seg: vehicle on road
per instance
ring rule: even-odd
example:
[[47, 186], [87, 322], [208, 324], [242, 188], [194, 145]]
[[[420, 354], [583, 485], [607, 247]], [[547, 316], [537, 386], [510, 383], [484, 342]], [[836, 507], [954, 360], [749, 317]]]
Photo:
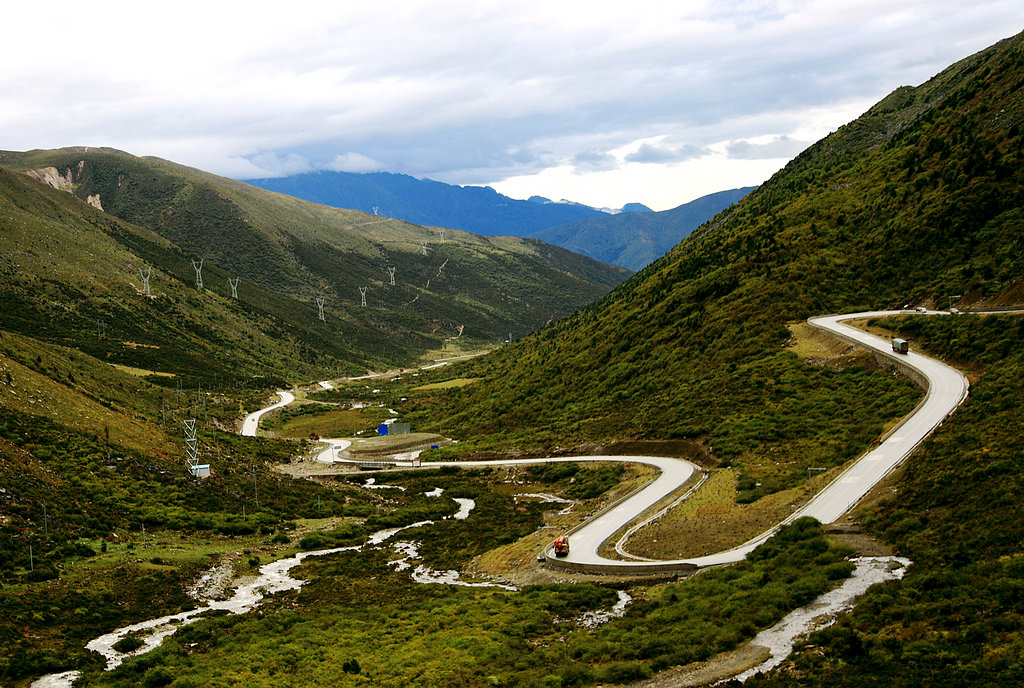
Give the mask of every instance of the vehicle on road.
[[569, 553], [569, 545], [568, 536], [562, 535], [554, 540], [553, 547], [556, 557], [566, 557]]
[[892, 342], [892, 348], [894, 352], [899, 353], [906, 354], [909, 350], [909, 346], [907, 341], [903, 339], [898, 338], [894, 338]]

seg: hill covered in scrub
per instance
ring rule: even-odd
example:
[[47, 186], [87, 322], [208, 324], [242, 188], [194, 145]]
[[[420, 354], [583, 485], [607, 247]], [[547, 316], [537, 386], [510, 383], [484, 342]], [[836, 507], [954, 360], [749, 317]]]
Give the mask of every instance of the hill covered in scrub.
[[[733, 479], [729, 491], [738, 507], [712, 506], [717, 530], [739, 530], [752, 508], [779, 509], [775, 497], [805, 488], [810, 468], [836, 467], [878, 438], [890, 422], [913, 406], [916, 394], [871, 360], [819, 343], [825, 354], [808, 355], [808, 333], [798, 324], [812, 314], [921, 306], [979, 311], [1024, 305], [1024, 172], [1021, 131], [1024, 121], [1024, 38], [1018, 35], [955, 64], [921, 86], [899, 88], [860, 117], [808, 149], [774, 177], [598, 303], [459, 372], [476, 383], [436, 395], [417, 412], [463, 441], [464, 452], [487, 453], [507, 443], [522, 453], [634, 440], [689, 439], [698, 442]], [[1004, 685], [1020, 682], [1024, 619], [1019, 594], [1024, 564], [1018, 518], [1024, 486], [1019, 464], [1022, 409], [1021, 316], [965, 315], [953, 318], [909, 318], [872, 322], [972, 372], [970, 400], [910, 460], [897, 478], [868, 499], [857, 518], [888, 545], [916, 562], [905, 579], [875, 590], [837, 627], [814, 635], [782, 671], [747, 685]]]
[[[314, 205], [155, 159], [142, 159], [111, 150], [69, 149], [0, 154], [0, 194], [5, 255], [10, 256], [2, 286], [5, 328], [77, 346], [127, 365], [190, 376], [246, 376], [271, 370], [363, 372], [367, 369], [409, 364], [450, 337], [488, 343], [523, 334], [599, 297], [629, 273], [536, 241], [513, 238], [486, 238], [448, 229], [443, 239], [437, 231], [396, 221]], [[188, 355], [206, 362], [177, 370], [168, 358]], [[143, 296], [140, 270], [152, 269], [152, 298]], [[204, 289], [197, 291], [195, 267], [202, 260]], [[240, 279], [237, 298], [232, 297], [228, 279]], [[324, 301], [324, 320], [318, 318], [317, 298]], [[99, 344], [104, 339], [117, 341], [114, 347]]]
[[722, 459], [740, 457], [768, 439], [800, 436], [800, 431], [768, 416], [794, 403], [793, 396], [814, 395], [830, 372], [805, 366], [787, 349], [792, 335], [787, 325], [817, 314], [924, 304], [945, 307], [994, 303], [1024, 276], [1024, 235], [1020, 232], [1024, 194], [1020, 128], [1024, 114], [1020, 38], [1014, 38], [956, 64], [919, 88], [901, 87], [862, 116], [808, 149], [772, 178], [596, 304], [476, 364], [472, 374], [483, 379], [452, 396], [443, 411], [454, 433], [484, 435], [515, 426], [541, 446], [550, 441], [589, 441], [623, 437], [704, 439]]

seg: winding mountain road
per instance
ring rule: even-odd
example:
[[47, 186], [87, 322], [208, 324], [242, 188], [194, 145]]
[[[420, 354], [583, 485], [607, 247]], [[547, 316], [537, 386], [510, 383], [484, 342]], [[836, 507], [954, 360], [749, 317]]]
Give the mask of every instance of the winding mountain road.
[[285, 391], [277, 391], [280, 401], [265, 408], [249, 414], [245, 417], [240, 434], [244, 436], [256, 436], [260, 418], [265, 414], [269, 412], [288, 405], [294, 401], [295, 397], [292, 393]]
[[[515, 465], [572, 461], [619, 461], [644, 463], [659, 468], [660, 475], [642, 488], [597, 515], [570, 533], [571, 550], [568, 557], [556, 558], [550, 546], [544, 550], [550, 566], [572, 570], [611, 573], [645, 573], [699, 568], [738, 562], [769, 538], [783, 525], [804, 516], [810, 516], [826, 524], [839, 519], [900, 463], [968, 397], [968, 381], [960, 372], [936, 360], [913, 351], [903, 354], [893, 353], [890, 340], [867, 333], [845, 324], [849, 320], [913, 314], [917, 311], [874, 311], [810, 318], [809, 324], [849, 342], [885, 356], [924, 384], [928, 390], [924, 400], [889, 433], [877, 447], [866, 452], [812, 499], [782, 522], [738, 547], [702, 557], [657, 561], [615, 560], [605, 558], [598, 553], [599, 548], [620, 529], [634, 521], [656, 504], [675, 492], [699, 470], [694, 464], [680, 459], [632, 456], [589, 456], [500, 461], [460, 462], [464, 466]], [[246, 417], [245, 424], [252, 422], [252, 433], [246, 433], [246, 424], [242, 434], [254, 434], [260, 414], [291, 402], [290, 393], [280, 392], [283, 401]], [[424, 462], [422, 467], [439, 467], [450, 463]], [[940, 311], [928, 311], [932, 315], [949, 315]], [[333, 446], [323, 454], [334, 454]]]

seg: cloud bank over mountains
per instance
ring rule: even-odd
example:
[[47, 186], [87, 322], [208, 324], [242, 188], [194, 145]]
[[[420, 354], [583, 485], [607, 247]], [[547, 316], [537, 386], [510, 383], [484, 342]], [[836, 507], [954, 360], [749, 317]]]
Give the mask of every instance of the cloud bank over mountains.
[[361, 172], [386, 170], [458, 184], [489, 184], [511, 196], [542, 195], [600, 205], [639, 201], [664, 209], [714, 190], [761, 182], [805, 146], [852, 118], [899, 85], [919, 83], [954, 61], [1021, 29], [1024, 10], [1017, 1], [903, 0], [801, 0], [667, 3], [647, 0], [606, 6], [589, 2], [525, 3], [388, 0], [372, 4], [324, 2], [235, 4], [180, 2], [173, 9], [130, 2], [104, 3], [102, 11], [61, 0], [8, 9], [8, 34], [0, 49], [7, 66], [0, 78], [0, 148], [18, 149], [100, 144], [167, 158], [236, 178], [279, 176], [320, 169]]

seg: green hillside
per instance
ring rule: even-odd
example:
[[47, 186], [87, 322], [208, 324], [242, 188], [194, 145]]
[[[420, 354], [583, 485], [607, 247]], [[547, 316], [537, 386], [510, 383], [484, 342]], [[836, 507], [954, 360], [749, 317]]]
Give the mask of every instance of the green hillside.
[[[286, 477], [314, 448], [309, 442], [240, 437], [234, 432], [243, 411], [263, 404], [269, 386], [408, 364], [453, 337], [488, 344], [511, 333], [515, 342], [466, 363], [308, 395], [314, 402], [384, 404], [373, 409], [323, 407], [357, 416], [394, 408], [417, 428], [460, 440], [441, 449], [442, 457], [651, 451], [693, 457], [711, 474], [705, 486], [631, 541], [655, 558], [694, 553], [735, 543], [775, 522], [808, 496], [810, 468], [833, 475], [918, 403], [920, 390], [873, 359], [808, 330], [807, 315], [920, 304], [967, 311], [1024, 306], [1024, 177], [1020, 128], [1024, 120], [1024, 41], [1022, 34], [969, 57], [919, 87], [904, 87], [815, 146], [639, 274], [607, 293], [626, 273], [537, 242], [435, 230], [298, 201], [161, 161], [96, 148], [0, 154], [0, 679], [19, 688], [46, 672], [81, 668], [80, 686], [450, 685], [571, 686], [626, 684], [733, 649], [850, 575], [852, 550], [893, 551], [914, 560], [904, 579], [875, 587], [833, 627], [810, 636], [782, 668], [747, 683], [754, 686], [1004, 686], [1024, 683], [1024, 474], [1020, 469], [1024, 423], [1024, 317], [1017, 315], [908, 316], [862, 324], [891, 332], [969, 372], [972, 396], [905, 464], [862, 503], [842, 534], [801, 518], [743, 562], [678, 580], [565, 582], [535, 563], [540, 525], [564, 528], [608, 506], [650, 475], [634, 465], [572, 465], [392, 472], [371, 490], [362, 472], [309, 481]], [[241, 576], [296, 550], [361, 544], [376, 529], [405, 527], [404, 540], [316, 559], [302, 565], [303, 590], [275, 595], [252, 614], [211, 614], [110, 673], [84, 643], [126, 623], [196, 608], [186, 590], [216, 562]], [[512, 577], [519, 590], [418, 583], [409, 574], [421, 566], [475, 580]], [[212, 479], [198, 481], [185, 470], [183, 423], [194, 418]], [[615, 587], [633, 597], [623, 616], [591, 629], [578, 620], [615, 604]], [[527, 494], [581, 500], [563, 515]], [[474, 500], [471, 518], [454, 519], [454, 498]], [[192, 262], [205, 257], [204, 289], [197, 289]], [[314, 298], [326, 298], [325, 321], [318, 320]], [[138, 272], [152, 267], [150, 295]], [[243, 278], [235, 300], [226, 279]], [[520, 341], [520, 333], [556, 321]]]
[[955, 65], [921, 87], [899, 89], [861, 117], [810, 148], [763, 185], [601, 301], [476, 364], [467, 375], [484, 379], [445, 400], [446, 428], [461, 436], [505, 432], [512, 429], [533, 445], [626, 438], [700, 438], [724, 461], [746, 456], [768, 442], [809, 440], [810, 427], [801, 428], [795, 403], [808, 407], [803, 412], [835, 417], [820, 433], [829, 443], [858, 430], [844, 421], [854, 408], [837, 409], [825, 399], [846, 384], [881, 386], [861, 396], [870, 404], [883, 404], [889, 378], [855, 368], [839, 371], [807, 366], [789, 350], [791, 335], [787, 325], [817, 314], [922, 304], [965, 307], [990, 300], [1024, 276], [1024, 237], [1021, 232], [1024, 171], [1021, 165], [1021, 39], [1017, 37]]
[[[47, 257], [31, 261], [39, 279], [66, 282], [89, 281], [97, 272], [106, 289], [53, 339], [66, 343], [71, 332], [86, 332], [88, 320], [108, 323], [98, 333], [178, 352], [194, 350], [202, 365], [179, 369], [152, 350], [136, 351], [135, 361], [109, 350], [112, 360], [144, 368], [193, 375], [236, 375], [275, 372], [300, 378], [408, 364], [453, 336], [484, 343], [522, 335], [597, 298], [629, 273], [536, 241], [502, 237], [482, 237], [447, 229], [443, 243], [437, 231], [397, 221], [314, 205], [156, 159], [142, 159], [102, 148], [0, 153], [0, 164], [33, 174], [103, 208], [104, 214], [54, 194], [28, 178], [5, 170], [2, 180], [8, 204], [19, 206], [17, 224], [26, 234], [4, 236], [12, 251], [29, 253], [58, 245], [86, 230], [86, 240], [108, 242], [82, 262], [81, 255], [59, 255], [60, 275], [51, 274]], [[176, 320], [178, 347], [162, 346], [171, 324], [152, 322], [153, 314], [128, 313], [138, 305], [139, 268], [154, 267], [152, 282], [159, 296], [148, 307]], [[39, 294], [5, 284], [12, 305], [4, 314], [19, 314], [8, 327], [26, 332], [46, 318], [30, 304]], [[239, 356], [250, 361], [208, 365], [225, 355], [226, 342], [239, 342]], [[203, 259], [203, 297], [196, 291], [193, 262]], [[237, 300], [232, 299], [228, 278], [240, 278]], [[318, 321], [317, 298], [324, 299], [325, 321]], [[189, 327], [182, 321], [206, 317], [203, 327]], [[34, 247], [22, 245], [27, 235], [37, 236]], [[216, 345], [217, 355], [202, 355], [203, 349]], [[366, 308], [361, 305], [360, 287], [366, 288]], [[395, 285], [390, 284], [389, 266], [396, 269]], [[142, 334], [148, 323], [161, 331]]]
[[[1018, 35], [956, 64], [921, 86], [900, 88], [856, 120], [814, 145], [766, 183], [595, 305], [459, 372], [476, 383], [435, 394], [418, 406], [419, 417], [458, 437], [466, 453], [599, 446], [626, 439], [696, 439], [734, 479], [730, 491], [739, 508], [722, 506], [714, 531], [748, 533], [750, 508], [779, 509], [775, 496], [800, 493], [811, 468], [836, 466], [875, 440], [891, 421], [914, 405], [919, 393], [865, 356], [805, 354], [808, 334], [795, 324], [814, 314], [922, 305], [980, 310], [1024, 306], [1024, 172], [1021, 131], [1024, 120], [1024, 36]], [[781, 672], [747, 685], [1009, 685], [1021, 682], [1023, 538], [1018, 523], [1024, 492], [1019, 465], [1022, 409], [1021, 316], [969, 316], [873, 323], [910, 337], [914, 344], [969, 370], [973, 383], [969, 401], [911, 460], [896, 480], [868, 500], [858, 519], [889, 546], [916, 561], [906, 579], [877, 588], [835, 629], [816, 634]]]

